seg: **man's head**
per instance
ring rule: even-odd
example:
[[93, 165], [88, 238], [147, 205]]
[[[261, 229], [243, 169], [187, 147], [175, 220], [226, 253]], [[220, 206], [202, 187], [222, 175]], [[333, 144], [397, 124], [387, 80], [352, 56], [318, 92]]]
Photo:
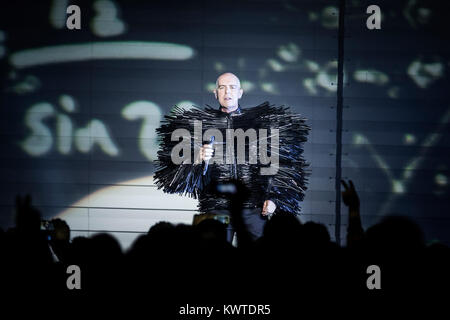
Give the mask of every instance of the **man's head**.
[[216, 84], [216, 88], [214, 92], [215, 97], [219, 102], [223, 112], [232, 112], [238, 108], [238, 101], [242, 96], [243, 90], [240, 86], [240, 81], [238, 77], [231, 73], [224, 73], [217, 78]]

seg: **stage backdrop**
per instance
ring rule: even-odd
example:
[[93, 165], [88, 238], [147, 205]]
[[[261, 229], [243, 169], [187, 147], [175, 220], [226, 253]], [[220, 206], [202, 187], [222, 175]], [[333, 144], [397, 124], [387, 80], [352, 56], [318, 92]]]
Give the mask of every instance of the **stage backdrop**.
[[[436, 1], [431, 5], [422, 0], [388, 1], [347, 1], [345, 49], [343, 122], [337, 123], [338, 1], [147, 1], [17, 1], [2, 5], [0, 32], [1, 97], [0, 222], [3, 230], [13, 225], [14, 197], [29, 192], [44, 218], [61, 217], [70, 224], [72, 237], [106, 231], [116, 236], [124, 248], [156, 222], [191, 223], [196, 207], [196, 200], [163, 193], [155, 188], [152, 177], [158, 147], [155, 132], [163, 116], [175, 106], [218, 106], [212, 94], [217, 76], [227, 70], [240, 76], [244, 92], [241, 107], [254, 106], [264, 101], [287, 106], [307, 117], [312, 130], [304, 152], [313, 172], [299, 218], [303, 221], [317, 221], [325, 224], [334, 239], [336, 226], [336, 171], [354, 181], [360, 195], [363, 226], [367, 228], [389, 213], [405, 214], [423, 226], [428, 242], [437, 239], [449, 243], [449, 162], [449, 125], [450, 111], [448, 87], [449, 36], [444, 33], [445, 13]], [[368, 30], [366, 7], [376, 3], [382, 11], [381, 30]], [[80, 7], [81, 29], [69, 30], [66, 25], [70, 4]], [[341, 206], [340, 240], [344, 245], [347, 220], [346, 209]], [[342, 155], [336, 152], [337, 125], [342, 125]], [[336, 159], [342, 156], [341, 167], [336, 168]]]

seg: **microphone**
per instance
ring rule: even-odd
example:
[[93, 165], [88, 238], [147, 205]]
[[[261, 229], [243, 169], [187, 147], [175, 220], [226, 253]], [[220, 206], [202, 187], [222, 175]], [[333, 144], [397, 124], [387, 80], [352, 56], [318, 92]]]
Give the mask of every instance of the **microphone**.
[[[203, 173], [203, 175], [205, 175], [208, 169], [209, 161], [211, 159], [209, 159], [205, 161], [205, 165]], [[210, 143], [208, 144], [212, 145], [214, 144], [215, 136], [211, 136], [210, 141]]]

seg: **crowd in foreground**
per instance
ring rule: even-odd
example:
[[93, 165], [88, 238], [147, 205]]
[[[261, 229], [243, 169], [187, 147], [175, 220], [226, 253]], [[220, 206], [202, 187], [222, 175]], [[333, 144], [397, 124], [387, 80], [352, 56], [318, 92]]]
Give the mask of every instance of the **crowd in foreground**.
[[[422, 231], [419, 226], [404, 216], [388, 216], [366, 230], [362, 228], [358, 196], [353, 185], [344, 183], [345, 189], [341, 196], [349, 211], [346, 246], [339, 246], [331, 240], [327, 229], [323, 224], [312, 222], [303, 223], [296, 217], [286, 212], [277, 212], [266, 224], [263, 236], [256, 241], [252, 240], [240, 215], [240, 206], [245, 200], [245, 190], [237, 183], [238, 193], [229, 195], [232, 199], [231, 218], [237, 234], [237, 247], [226, 241], [226, 225], [214, 219], [206, 219], [195, 225], [173, 224], [164, 221], [152, 226], [147, 233], [139, 236], [127, 251], [123, 252], [117, 240], [108, 233], [70, 239], [70, 229], [65, 221], [58, 219], [52, 220], [53, 230], [41, 230], [41, 213], [31, 205], [31, 197], [17, 198], [16, 227], [0, 232], [0, 247], [2, 259], [2, 291], [9, 293], [31, 292], [44, 300], [48, 297], [115, 297], [130, 298], [136, 293], [150, 305], [156, 307], [168, 302], [174, 303], [235, 301], [258, 304], [273, 301], [289, 301], [290, 308], [297, 308], [301, 297], [334, 298], [342, 299], [391, 297], [424, 295], [447, 290], [450, 252], [449, 247], [441, 243], [426, 244]], [[68, 289], [68, 282], [74, 282], [67, 268], [72, 265], [78, 266], [81, 273], [79, 289]]]

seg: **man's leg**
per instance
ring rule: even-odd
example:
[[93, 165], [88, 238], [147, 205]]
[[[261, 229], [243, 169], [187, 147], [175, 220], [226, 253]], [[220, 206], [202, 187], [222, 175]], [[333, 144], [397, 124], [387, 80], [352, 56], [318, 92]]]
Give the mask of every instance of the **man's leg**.
[[267, 221], [267, 217], [261, 215], [262, 208], [256, 208], [254, 209], [244, 209], [242, 214], [244, 222], [245, 226], [246, 224], [247, 229], [251, 236], [254, 241], [261, 237], [263, 235], [264, 227]]
[[227, 240], [230, 244], [231, 243], [233, 242], [234, 234], [235, 233], [234, 229], [231, 224], [231, 223], [227, 225], [227, 230], [226, 228], [227, 234]]

